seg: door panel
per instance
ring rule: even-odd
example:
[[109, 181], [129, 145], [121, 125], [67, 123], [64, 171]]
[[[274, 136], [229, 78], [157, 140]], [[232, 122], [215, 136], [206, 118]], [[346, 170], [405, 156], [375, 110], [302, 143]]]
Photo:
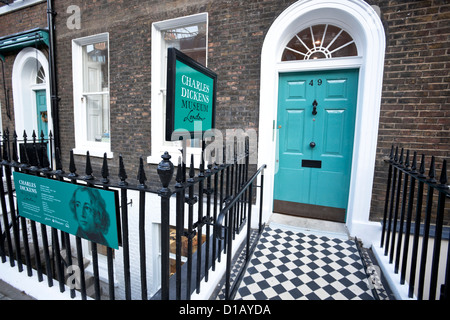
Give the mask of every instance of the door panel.
[[284, 152], [296, 153], [299, 154], [303, 153], [303, 145], [302, 143], [304, 134], [303, 130], [305, 117], [305, 110], [286, 110], [286, 126], [287, 124], [284, 150]]
[[36, 96], [36, 103], [37, 119], [38, 135], [40, 138], [41, 130], [46, 138], [48, 135], [48, 115], [47, 111], [46, 94], [46, 90], [38, 90], [35, 92]]
[[343, 155], [342, 145], [342, 141], [344, 133], [345, 114], [345, 110], [325, 110], [324, 116], [325, 118], [324, 124], [323, 145], [323, 155]]
[[287, 85], [289, 95], [288, 95], [287, 99], [292, 100], [305, 100], [306, 96], [306, 90], [307, 86], [306, 85], [306, 81], [298, 80], [300, 81], [289, 81], [287, 82], [288, 86]]
[[358, 82], [358, 70], [335, 71], [280, 74], [279, 85], [278, 114], [277, 122], [278, 134], [278, 169], [275, 175], [274, 194], [274, 200], [312, 205], [324, 206], [343, 209], [347, 207], [349, 185], [350, 181]]

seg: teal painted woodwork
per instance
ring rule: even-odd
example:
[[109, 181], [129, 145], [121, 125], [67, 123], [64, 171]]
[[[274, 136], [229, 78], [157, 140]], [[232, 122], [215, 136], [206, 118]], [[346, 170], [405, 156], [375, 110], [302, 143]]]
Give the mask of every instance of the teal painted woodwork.
[[43, 131], [45, 137], [47, 138], [48, 134], [48, 115], [47, 110], [46, 95], [46, 91], [44, 90], [37, 90], [36, 93], [36, 104], [37, 116], [38, 132], [36, 133], [40, 139], [40, 137], [41, 131]]
[[[344, 70], [319, 72], [291, 73], [281, 74], [279, 80], [279, 91], [277, 124], [278, 134], [274, 191], [274, 199], [279, 200], [332, 207], [346, 209], [350, 182], [355, 122], [358, 85], [358, 76], [359, 70]], [[321, 168], [315, 168], [302, 166], [302, 160], [313, 160], [315, 165], [320, 164]], [[317, 104], [316, 109], [317, 114], [313, 114], [315, 100]]]

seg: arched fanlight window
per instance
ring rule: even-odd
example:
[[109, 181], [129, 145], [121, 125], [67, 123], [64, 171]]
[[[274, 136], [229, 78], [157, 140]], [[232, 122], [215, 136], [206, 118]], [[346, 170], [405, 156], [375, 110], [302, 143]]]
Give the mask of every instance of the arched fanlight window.
[[40, 66], [40, 67], [37, 72], [35, 82], [37, 84], [41, 84], [45, 83], [45, 74], [43, 66]]
[[327, 24], [319, 24], [304, 29], [293, 37], [286, 46], [282, 56], [282, 61], [321, 59], [327, 59], [340, 57], [357, 56], [358, 54], [356, 45], [352, 37], [345, 31], [343, 29], [333, 25]]

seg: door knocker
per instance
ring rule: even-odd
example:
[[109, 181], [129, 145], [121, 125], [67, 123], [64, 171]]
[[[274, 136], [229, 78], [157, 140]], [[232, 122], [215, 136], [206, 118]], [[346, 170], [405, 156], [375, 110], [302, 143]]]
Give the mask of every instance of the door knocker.
[[318, 104], [316, 100], [315, 99], [313, 103], [312, 106], [313, 104], [313, 109], [312, 113], [313, 115], [317, 115], [317, 106]]

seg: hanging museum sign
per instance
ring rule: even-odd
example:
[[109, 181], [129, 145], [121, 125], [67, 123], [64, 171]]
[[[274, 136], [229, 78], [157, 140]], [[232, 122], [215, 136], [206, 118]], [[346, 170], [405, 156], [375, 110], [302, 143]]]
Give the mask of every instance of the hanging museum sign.
[[166, 115], [166, 140], [171, 141], [178, 140], [188, 132], [192, 138], [197, 135], [203, 135], [204, 132], [215, 127], [216, 89], [217, 75], [213, 72], [196, 61], [174, 48], [168, 48], [167, 84]]
[[22, 173], [13, 172], [19, 215], [26, 218], [57, 229], [111, 248], [118, 249], [120, 242], [118, 193], [114, 190], [106, 190], [54, 180]]

